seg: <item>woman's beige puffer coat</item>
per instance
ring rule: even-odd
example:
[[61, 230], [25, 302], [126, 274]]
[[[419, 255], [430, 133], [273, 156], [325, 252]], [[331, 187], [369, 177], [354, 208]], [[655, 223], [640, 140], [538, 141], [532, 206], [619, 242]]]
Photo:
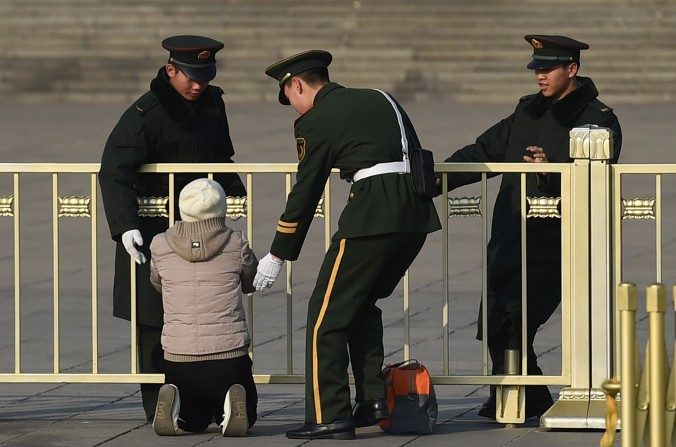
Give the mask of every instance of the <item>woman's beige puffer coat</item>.
[[228, 228], [225, 217], [217, 217], [191, 223], [179, 221], [164, 233], [158, 234], [151, 243], [151, 283], [162, 295], [164, 311], [164, 322], [161, 339], [162, 348], [168, 353], [182, 355], [201, 355], [225, 352], [248, 346], [250, 339], [247, 328], [242, 300], [242, 292], [249, 293], [253, 291], [252, 283], [258, 262], [242, 232]]

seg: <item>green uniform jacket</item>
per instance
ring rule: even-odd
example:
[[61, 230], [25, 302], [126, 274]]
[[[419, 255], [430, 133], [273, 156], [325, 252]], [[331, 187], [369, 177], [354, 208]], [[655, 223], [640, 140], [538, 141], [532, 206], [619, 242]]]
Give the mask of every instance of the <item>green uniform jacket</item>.
[[[622, 138], [619, 122], [612, 109], [596, 99], [598, 92], [591, 79], [578, 76], [581, 86], [557, 102], [547, 98], [540, 93], [522, 97], [513, 114], [493, 126], [477, 138], [476, 142], [457, 151], [445, 162], [523, 162], [526, 146], [542, 146], [550, 162], [569, 163], [569, 130], [590, 123], [610, 128], [614, 138], [614, 157], [612, 162], [616, 162], [620, 153]], [[520, 173], [505, 173], [503, 177], [495, 204], [492, 222], [491, 237], [488, 246], [489, 315], [489, 331], [497, 330], [504, 320], [506, 314], [520, 314], [521, 288], [520, 284], [521, 254]], [[547, 320], [560, 301], [561, 240], [559, 219], [547, 218], [527, 219], [527, 264], [529, 280], [528, 291], [529, 298], [528, 313], [529, 328], [535, 328]], [[547, 184], [537, 181], [537, 174], [528, 174], [526, 196], [536, 197], [549, 196], [558, 197], [560, 193], [560, 176], [551, 173]], [[481, 175], [476, 173], [449, 174], [449, 190], [481, 179]]]
[[[150, 90], [133, 103], [124, 113], [108, 138], [102, 157], [99, 179], [104, 207], [112, 238], [117, 242], [115, 264], [114, 315], [130, 320], [130, 258], [120, 240], [123, 233], [132, 229], [140, 229], [144, 242], [142, 249], [150, 260], [148, 248], [154, 236], [168, 228], [168, 218], [139, 218], [136, 197], [168, 196], [168, 174], [136, 174], [141, 164], [158, 163], [214, 163], [218, 162], [231, 163], [234, 151], [230, 136], [224, 103], [221, 97], [223, 92], [219, 87], [209, 86], [195, 103], [190, 103], [182, 98], [169, 83], [165, 70], [161, 68], [150, 86]], [[161, 296], [149, 283], [149, 270], [147, 263], [137, 269], [137, 322], [150, 326], [161, 327], [163, 322]], [[246, 192], [238, 174], [214, 174], [215, 178], [230, 196], [245, 196]], [[177, 205], [180, 191], [187, 183], [205, 174], [180, 174], [175, 176], [175, 201]], [[180, 216], [176, 205], [175, 217]]]
[[[401, 135], [395, 111], [389, 101], [377, 90], [345, 88], [335, 83], [328, 83], [320, 89], [315, 98], [313, 107], [295, 122], [295, 132], [299, 161], [296, 183], [288, 197], [284, 213], [280, 218], [271, 250], [272, 254], [288, 260], [297, 259], [332, 167], [339, 167], [341, 179], [351, 179], [356, 171], [383, 162], [402, 161]], [[348, 202], [339, 219], [337, 232], [333, 236], [333, 240], [392, 233], [429, 233], [442, 228], [432, 200], [418, 197], [413, 191], [410, 174], [389, 173], [366, 178], [354, 183], [351, 188]], [[410, 148], [420, 144], [412, 123], [399, 105]]]

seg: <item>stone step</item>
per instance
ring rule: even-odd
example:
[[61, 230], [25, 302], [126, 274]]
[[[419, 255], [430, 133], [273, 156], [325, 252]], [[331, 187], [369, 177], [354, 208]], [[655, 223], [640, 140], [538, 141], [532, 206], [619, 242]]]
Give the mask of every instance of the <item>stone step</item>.
[[37, 101], [128, 102], [142, 94], [167, 56], [158, 43], [163, 37], [180, 32], [206, 34], [225, 41], [226, 46], [219, 55], [220, 67], [215, 83], [226, 87], [228, 102], [277, 100], [275, 84], [262, 73], [265, 67], [279, 58], [306, 49], [304, 42], [333, 52], [332, 78], [349, 86], [382, 87], [407, 98], [463, 98], [474, 101], [497, 100], [511, 102], [523, 94], [536, 90], [532, 75], [523, 68], [531, 52], [521, 36], [526, 32], [569, 34], [591, 43], [593, 49], [585, 54], [582, 75], [589, 73], [605, 95], [622, 97], [637, 101], [664, 101], [664, 97], [673, 97], [676, 81], [676, 2], [627, 0], [548, 0], [509, 2], [502, 0], [390, 0], [354, 1], [312, 0], [301, 3], [288, 0], [201, 0], [199, 6], [176, 0], [1, 0], [0, 12], [6, 19], [0, 29], [0, 92], [1, 100]]

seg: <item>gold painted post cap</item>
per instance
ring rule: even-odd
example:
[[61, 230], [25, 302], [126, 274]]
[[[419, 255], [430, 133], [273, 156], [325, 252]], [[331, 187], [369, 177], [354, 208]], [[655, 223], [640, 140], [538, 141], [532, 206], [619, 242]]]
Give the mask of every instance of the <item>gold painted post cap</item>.
[[666, 289], [664, 285], [660, 283], [656, 283], [651, 285], [647, 287], [646, 292], [646, 308], [647, 312], [666, 312]]
[[332, 61], [332, 54], [324, 50], [307, 50], [293, 55], [277, 62], [266, 68], [265, 74], [273, 78], [278, 81], [280, 90], [278, 99], [281, 104], [286, 105], [290, 104], [283, 90], [285, 82], [293, 76], [315, 68], [327, 68]]
[[549, 68], [563, 63], [574, 62], [579, 62], [580, 58], [580, 51], [589, 49], [589, 45], [566, 36], [550, 35], [540, 35], [530, 34], [523, 37], [533, 48], [532, 61], [528, 63], [527, 68], [534, 70]]
[[638, 306], [637, 297], [637, 291], [635, 283], [622, 283], [618, 285], [617, 295], [618, 305], [619, 310], [632, 311], [636, 311]]

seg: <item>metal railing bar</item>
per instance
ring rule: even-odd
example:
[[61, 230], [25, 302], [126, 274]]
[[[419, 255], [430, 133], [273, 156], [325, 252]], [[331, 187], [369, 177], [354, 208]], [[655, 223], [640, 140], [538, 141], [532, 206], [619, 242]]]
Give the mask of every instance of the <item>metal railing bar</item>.
[[442, 276], [443, 299], [442, 320], [443, 337], [442, 362], [443, 374], [447, 376], [450, 372], [449, 347], [449, 311], [450, 295], [449, 272], [450, 264], [448, 248], [449, 246], [449, 203], [447, 198], [448, 194], [448, 175], [442, 172], [442, 218], [441, 220], [443, 237], [442, 252], [442, 267], [443, 271]]
[[656, 277], [656, 282], [661, 283], [662, 281], [662, 176], [658, 173], [655, 177], [655, 188], [656, 192], [655, 201], [655, 227], [656, 235], [655, 233]]
[[487, 264], [488, 225], [487, 223], [487, 174], [482, 172], [481, 189], [482, 200], [480, 205], [482, 224], [482, 302], [482, 369], [483, 375], [488, 375], [488, 343], [487, 304], [488, 295]]
[[98, 241], [97, 224], [98, 221], [97, 216], [97, 178], [96, 174], [91, 174], [90, 178], [91, 202], [91, 283], [92, 292], [91, 302], [92, 346], [92, 373], [98, 373], [98, 282], [98, 264], [97, 239]]
[[409, 270], [407, 270], [404, 275], [403, 286], [403, 295], [404, 331], [403, 361], [411, 359], [410, 350], [410, 297]]
[[527, 258], [527, 230], [526, 221], [527, 217], [526, 200], [526, 174], [521, 172], [520, 177], [521, 188], [520, 193], [521, 217], [521, 290], [521, 357], [522, 363], [521, 370], [523, 374], [527, 374], [527, 344], [528, 346], [527, 337], [528, 324], [527, 321]]
[[59, 359], [60, 355], [59, 350], [59, 271], [59, 232], [58, 209], [58, 173], [52, 173], [52, 209], [53, 231], [53, 350], [53, 373], [59, 374]]
[[13, 221], [14, 229], [14, 313], [15, 320], [14, 333], [15, 339], [14, 354], [14, 369], [15, 373], [21, 373], [21, 310], [20, 295], [21, 291], [20, 242], [20, 180], [19, 173], [13, 173], [13, 198], [14, 204], [13, 211], [14, 217]]
[[137, 300], [136, 291], [136, 264], [133, 258], [130, 255], [129, 263], [130, 261], [130, 301], [131, 323], [131, 333], [130, 335], [131, 339], [130, 343], [131, 359], [131, 373], [134, 374], [138, 373], [137, 362], [137, 309], [136, 304]]
[[[252, 250], [254, 249], [254, 229], [253, 206], [253, 200], [254, 196], [253, 187], [253, 175], [249, 171], [246, 176], [246, 183], [247, 199], [246, 203], [247, 209], [247, 236], [249, 241], [249, 245]], [[248, 352], [253, 363], [254, 357], [254, 341], [253, 302], [253, 294], [249, 293], [247, 296], [247, 326], [249, 331], [250, 341]], [[256, 366], [252, 365], [252, 370], [255, 370]]]
[[[168, 205], [169, 227], [173, 226], [175, 222], [175, 178], [174, 173], [169, 173], [168, 182], [168, 196], [169, 200], [168, 201]], [[150, 244], [150, 241], [145, 242]]]
[[[293, 261], [286, 261], [286, 300], [287, 322], [286, 326], [287, 358], [287, 374], [293, 374]], [[285, 202], [292, 189], [292, 183], [291, 174], [287, 173], [285, 176]]]

